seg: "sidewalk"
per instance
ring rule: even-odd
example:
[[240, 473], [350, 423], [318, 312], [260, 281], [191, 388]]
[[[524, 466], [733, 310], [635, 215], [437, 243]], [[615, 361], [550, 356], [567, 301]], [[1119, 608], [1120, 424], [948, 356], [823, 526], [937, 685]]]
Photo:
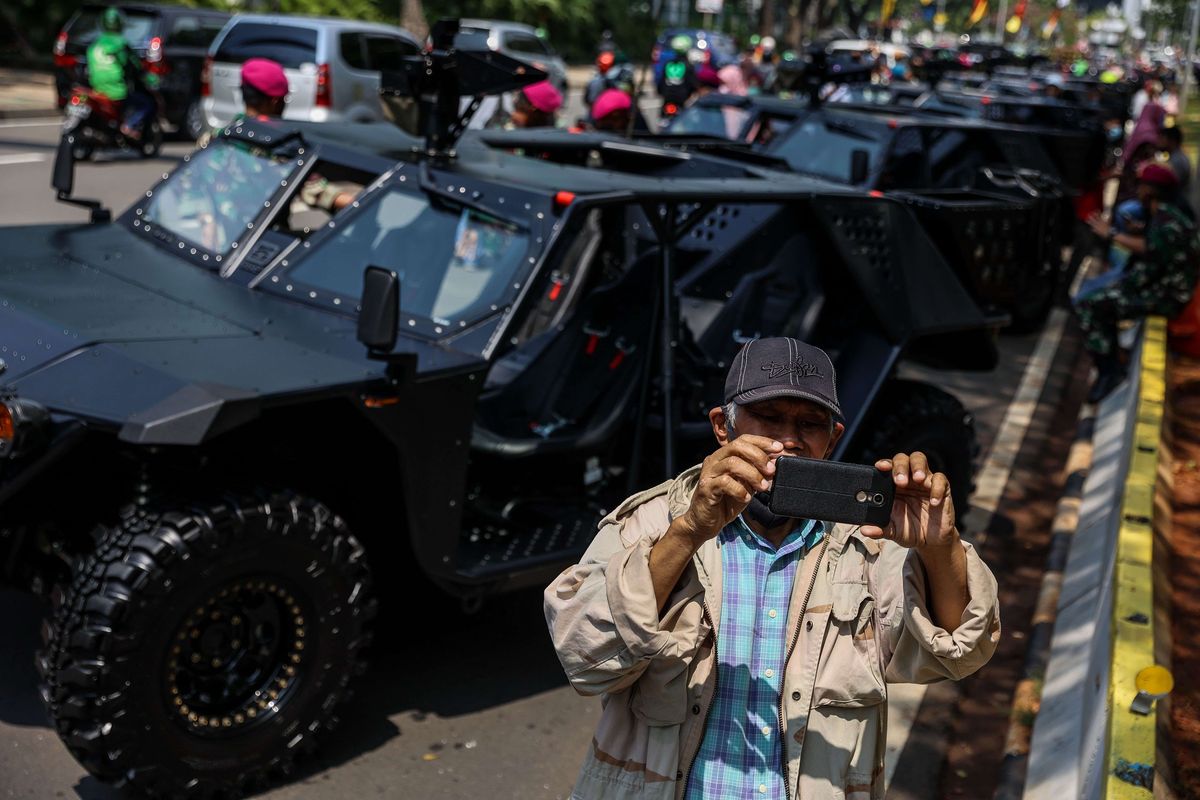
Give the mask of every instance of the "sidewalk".
[[1155, 546], [1162, 545], [1162, 561], [1168, 574], [1162, 576], [1162, 588], [1169, 594], [1159, 604], [1170, 616], [1168, 625], [1169, 665], [1177, 682], [1169, 700], [1169, 761], [1181, 798], [1200, 798], [1200, 611], [1200, 469], [1196, 466], [1200, 458], [1200, 361], [1181, 355], [1171, 355], [1168, 362], [1167, 425], [1164, 435], [1172, 459], [1161, 467], [1170, 505], [1170, 525]]
[[57, 116], [59, 112], [56, 106], [55, 87], [53, 75], [49, 72], [4, 68], [0, 68], [0, 120], [34, 117]]

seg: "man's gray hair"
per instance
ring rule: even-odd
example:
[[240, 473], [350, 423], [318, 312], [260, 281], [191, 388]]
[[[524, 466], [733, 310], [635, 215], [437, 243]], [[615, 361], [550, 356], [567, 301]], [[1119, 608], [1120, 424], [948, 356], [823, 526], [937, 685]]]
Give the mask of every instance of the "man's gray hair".
[[731, 434], [736, 423], [737, 409], [737, 404], [732, 401], [722, 406], [722, 411], [725, 417], [727, 431]]

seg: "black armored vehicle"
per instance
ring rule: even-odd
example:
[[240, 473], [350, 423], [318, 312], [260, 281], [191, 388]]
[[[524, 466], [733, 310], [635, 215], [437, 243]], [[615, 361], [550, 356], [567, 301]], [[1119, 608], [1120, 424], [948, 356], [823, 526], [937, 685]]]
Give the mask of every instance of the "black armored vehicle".
[[[969, 488], [975, 447], [972, 420], [955, 398], [935, 387], [897, 377], [900, 361], [989, 370], [996, 360], [992, 326], [903, 203], [731, 160], [599, 136], [486, 133], [455, 139], [453, 126], [436, 125], [425, 143], [387, 127], [245, 122], [224, 130], [112, 222], [94, 207], [92, 223], [0, 229], [0, 531], [0, 581], [47, 594], [54, 604], [38, 661], [45, 704], [68, 750], [98, 778], [171, 798], [235, 794], [288, 767], [333, 725], [336, 706], [361, 663], [380, 598], [415, 570], [471, 606], [489, 593], [544, 583], [583, 552], [602, 517], [631, 490], [671, 475], [712, 447], [704, 412], [718, 401], [726, 367], [744, 341], [787, 333], [826, 347], [834, 360], [847, 428], [838, 456], [857, 460], [920, 447], [959, 486]], [[298, 201], [314, 179], [362, 186], [352, 204], [322, 222]], [[433, 76], [469, 62], [468, 53], [435, 50], [417, 66]], [[541, 76], [509, 63], [508, 88]], [[73, 199], [66, 167], [54, 179], [63, 199]], [[443, 103], [422, 116], [447, 120]], [[390, 576], [373, 588], [370, 569]]]
[[[750, 147], [763, 164], [828, 181], [885, 194], [909, 205], [980, 305], [1011, 316], [1014, 330], [1026, 331], [1038, 328], [1052, 305], [1061, 276], [1062, 248], [1071, 239], [1070, 202], [1062, 184], [1062, 176], [1046, 145], [1059, 133], [923, 113], [881, 102], [829, 103], [761, 97], [752, 98], [711, 95], [699, 99], [676, 117], [665, 140], [689, 143], [689, 136], [723, 137]], [[873, 91], [868, 87], [850, 85], [851, 92]]]

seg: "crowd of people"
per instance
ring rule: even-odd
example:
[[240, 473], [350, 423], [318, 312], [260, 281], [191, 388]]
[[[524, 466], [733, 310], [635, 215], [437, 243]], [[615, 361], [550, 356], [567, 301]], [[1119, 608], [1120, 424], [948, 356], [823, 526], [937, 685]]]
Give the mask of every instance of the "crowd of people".
[[[1200, 309], [1191, 303], [1200, 268], [1200, 236], [1189, 194], [1193, 169], [1183, 147], [1183, 133], [1178, 121], [1178, 97], [1173, 85], [1154, 78], [1145, 80], [1131, 101], [1131, 130], [1127, 138], [1119, 119], [1107, 120], [1105, 130], [1110, 155], [1092, 188], [1076, 201], [1077, 214], [1094, 240], [1076, 240], [1075, 264], [1091, 249], [1096, 249], [1101, 265], [1100, 272], [1084, 281], [1072, 300], [1086, 348], [1095, 362], [1096, 376], [1087, 399], [1098, 403], [1124, 380], [1130, 355], [1120, 345], [1119, 333], [1122, 322], [1159, 314], [1171, 319], [1176, 346], [1194, 349], [1200, 342]], [[1103, 191], [1109, 180], [1117, 180], [1116, 198], [1109, 213], [1104, 213]], [[1098, 240], [1100, 248], [1088, 247]]]

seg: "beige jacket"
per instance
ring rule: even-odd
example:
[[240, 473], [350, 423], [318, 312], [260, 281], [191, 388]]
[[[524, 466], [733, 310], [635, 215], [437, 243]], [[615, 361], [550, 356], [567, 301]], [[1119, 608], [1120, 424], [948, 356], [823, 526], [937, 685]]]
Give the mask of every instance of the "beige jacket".
[[[715, 632], [721, 628], [721, 557], [716, 539], [702, 544], [659, 615], [647, 562], [652, 545], [688, 506], [697, 481], [699, 467], [627, 500], [601, 522], [598, 534], [579, 564], [564, 570], [543, 593], [551, 637], [571, 685], [581, 694], [602, 696], [602, 716], [572, 796], [578, 800], [611, 799], [666, 800], [682, 798], [693, 757], [697, 754], [716, 683]], [[966, 677], [987, 662], [998, 644], [1000, 627], [995, 578], [970, 545], [966, 543], [970, 600], [957, 630], [948, 632], [934, 624], [926, 605], [926, 581], [918, 556], [892, 543], [864, 538], [854, 526], [836, 525], [824, 545], [812, 549], [798, 569], [788, 612], [788, 642], [796, 641], [785, 667], [780, 704], [790, 798], [876, 800], [883, 797], [882, 769], [886, 740], [886, 682], [923, 683]], [[801, 629], [801, 609], [811, 584], [811, 593]]]

